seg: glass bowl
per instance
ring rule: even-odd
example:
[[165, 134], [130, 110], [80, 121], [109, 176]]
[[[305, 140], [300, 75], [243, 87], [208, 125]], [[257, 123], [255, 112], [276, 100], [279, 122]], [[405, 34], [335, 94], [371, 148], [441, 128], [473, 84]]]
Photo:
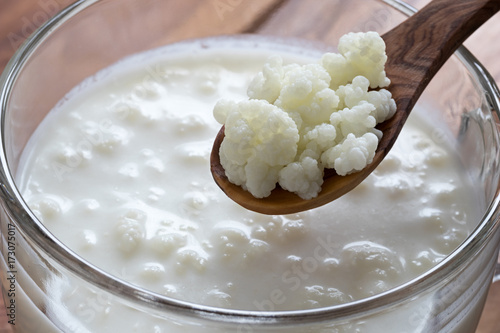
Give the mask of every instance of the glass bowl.
[[[17, 51], [0, 78], [1, 138], [2, 142], [0, 179], [3, 211], [1, 217], [3, 295], [10, 320], [15, 320], [15, 332], [137, 332], [460, 332], [469, 333], [475, 331], [496, 266], [500, 233], [498, 227], [499, 134], [498, 130], [499, 94], [494, 81], [480, 63], [463, 46], [434, 79], [422, 97], [422, 102], [442, 111], [439, 120], [452, 134], [463, 164], [482, 197], [482, 218], [468, 238], [444, 260], [422, 275], [400, 286], [377, 295], [341, 305], [311, 310], [283, 311], [248, 311], [223, 309], [180, 301], [133, 286], [88, 263], [69, 249], [50, 233], [27, 206], [18, 190], [15, 177], [21, 154], [28, 140], [47, 113], [76, 85], [87, 77], [129, 55], [187, 39], [236, 34], [254, 34], [306, 41], [312, 45], [328, 45], [333, 48], [339, 37], [348, 32], [373, 30], [383, 33], [399, 23], [412, 13], [412, 8], [400, 1], [347, 1], [327, 0], [304, 2], [220, 0], [216, 1], [134, 0], [80, 0], [63, 10], [34, 33]], [[97, 316], [119, 310], [121, 320], [117, 327], [104, 326], [91, 328]], [[437, 128], [434, 133], [437, 141], [443, 133]], [[66, 298], [60, 297], [64, 289]]]

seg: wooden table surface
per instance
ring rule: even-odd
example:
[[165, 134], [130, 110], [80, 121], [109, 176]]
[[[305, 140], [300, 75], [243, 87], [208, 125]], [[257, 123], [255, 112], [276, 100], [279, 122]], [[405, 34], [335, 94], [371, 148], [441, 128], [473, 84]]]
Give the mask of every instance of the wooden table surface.
[[[7, 62], [20, 44], [38, 26], [65, 6], [69, 4], [74, 0], [0, 0], [0, 72], [4, 68]], [[500, 34], [500, 16], [499, 13], [471, 36], [465, 44], [488, 69], [498, 83], [500, 84], [500, 44], [497, 39]], [[496, 283], [491, 288], [477, 333], [500, 333], [500, 283]], [[9, 333], [13, 331], [7, 321], [2, 301], [0, 299], [0, 333]], [[252, 0], [264, 3], [280, 3], [282, 7], [297, 5], [297, 0]], [[407, 0], [406, 1], [419, 9], [430, 0]], [[306, 1], [313, 3], [320, 0], [301, 0], [300, 6]], [[224, 4], [230, 0], [219, 0]], [[254, 7], [261, 5], [253, 3]]]

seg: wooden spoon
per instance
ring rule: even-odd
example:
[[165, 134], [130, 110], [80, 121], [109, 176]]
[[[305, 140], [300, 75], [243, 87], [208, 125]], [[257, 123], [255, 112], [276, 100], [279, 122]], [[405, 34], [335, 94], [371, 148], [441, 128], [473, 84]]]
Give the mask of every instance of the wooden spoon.
[[219, 151], [224, 135], [224, 126], [216, 137], [211, 155], [211, 171], [216, 182], [226, 195], [245, 208], [265, 214], [288, 214], [315, 208], [331, 202], [354, 188], [371, 173], [389, 152], [416, 102], [431, 79], [451, 55], [471, 34], [500, 9], [500, 0], [434, 0], [421, 10], [393, 29], [382, 36], [386, 44], [386, 51], [388, 58], [386, 65], [386, 72], [391, 81], [389, 89], [397, 105], [397, 111], [393, 117], [377, 126], [383, 133], [372, 163], [361, 171], [344, 176], [339, 176], [331, 169], [325, 169], [324, 180], [321, 191], [316, 198], [305, 200], [292, 193], [278, 187], [274, 189], [269, 197], [261, 199], [256, 198], [249, 192], [229, 182], [219, 159]]

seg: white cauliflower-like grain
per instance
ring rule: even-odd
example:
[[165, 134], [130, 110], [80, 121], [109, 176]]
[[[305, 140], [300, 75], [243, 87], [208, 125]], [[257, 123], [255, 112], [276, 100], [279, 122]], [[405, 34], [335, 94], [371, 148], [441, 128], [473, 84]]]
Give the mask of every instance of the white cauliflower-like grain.
[[324, 168], [333, 168], [340, 176], [361, 170], [372, 162], [381, 132], [374, 128], [377, 124], [390, 118], [396, 110], [396, 105], [389, 91], [381, 88], [389, 85], [390, 80], [386, 77], [384, 67], [387, 59], [384, 40], [375, 32], [347, 34], [340, 39], [337, 53], [326, 53], [318, 64], [285, 64], [279, 56], [270, 57], [260, 73], [256, 75], [249, 86], [247, 93], [250, 99], [238, 103], [222, 100], [214, 107], [214, 116], [218, 122], [225, 125], [225, 137], [220, 150], [220, 159], [229, 181], [251, 192], [255, 197], [262, 198], [268, 196], [278, 183], [284, 189], [295, 193], [306, 200], [318, 195], [321, 189]]
[[370, 114], [375, 109], [373, 105], [363, 101], [359, 105], [355, 105], [352, 109], [347, 108], [331, 114], [330, 120], [331, 124], [335, 126], [342, 133], [343, 137], [347, 137], [349, 134], [353, 134], [358, 137], [374, 128], [376, 124], [376, 119]]
[[331, 86], [335, 90], [338, 86], [347, 84], [355, 77], [360, 75], [365, 77], [369, 80], [371, 88], [384, 87], [389, 85], [391, 81], [387, 77], [384, 69], [387, 58], [385, 51], [385, 44], [382, 38], [375, 32], [369, 32], [365, 33], [348, 33], [340, 38], [338, 46], [339, 54], [331, 53], [325, 54], [322, 58], [322, 64], [330, 74], [332, 78]]
[[279, 96], [284, 73], [283, 64], [283, 59], [278, 56], [271, 56], [264, 66], [262, 71], [257, 74], [251, 82], [247, 91], [248, 97], [252, 99], [262, 99], [267, 100], [270, 104], [274, 103]]
[[230, 181], [247, 189], [256, 197], [263, 197], [268, 196], [278, 180], [278, 173], [281, 168], [294, 161], [297, 150], [297, 144], [299, 140], [298, 130], [295, 123], [287, 113], [265, 100], [249, 100], [237, 103], [226, 101], [219, 101], [214, 109], [215, 118], [225, 123], [225, 138], [220, 147], [220, 160]]
[[391, 118], [396, 110], [396, 105], [390, 92], [386, 89], [374, 90], [368, 91], [370, 83], [366, 77], [360, 76], [356, 76], [352, 81], [352, 83], [341, 86], [335, 91], [340, 101], [338, 108], [351, 108], [363, 102], [368, 102], [374, 106], [373, 112], [371, 114], [376, 120], [379, 123]]
[[342, 143], [331, 148], [322, 155], [321, 160], [324, 164], [326, 168], [334, 168], [339, 175], [343, 176], [353, 172], [362, 170], [369, 164], [372, 162], [378, 142], [378, 139], [376, 135], [372, 133], [367, 133], [360, 137], [356, 137], [354, 134], [350, 133]]
[[331, 124], [325, 123], [321, 123], [323, 124], [316, 125], [313, 129], [309, 131], [304, 135], [303, 140], [306, 145], [306, 148], [311, 149], [318, 151], [323, 151], [331, 147], [337, 136], [337, 131], [335, 127]]
[[302, 198], [307, 200], [317, 196], [317, 193], [321, 190], [321, 186], [323, 182], [323, 171], [322, 167], [318, 165], [318, 161], [310, 157], [306, 157], [299, 162], [293, 162], [284, 167], [279, 173], [279, 183], [282, 188], [288, 191], [293, 192], [300, 196]]
[[329, 116], [336, 108], [340, 100], [333, 90], [329, 88], [331, 78], [327, 71], [320, 64], [309, 64], [302, 66], [294, 64], [286, 67], [281, 87], [280, 94], [274, 104], [284, 110], [290, 113], [294, 113], [300, 116], [301, 125], [315, 124], [323, 122], [328, 120]]

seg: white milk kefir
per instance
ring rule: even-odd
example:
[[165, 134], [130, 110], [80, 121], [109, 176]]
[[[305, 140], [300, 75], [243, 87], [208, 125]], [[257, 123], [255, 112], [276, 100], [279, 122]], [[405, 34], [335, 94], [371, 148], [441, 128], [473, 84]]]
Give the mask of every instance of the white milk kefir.
[[[265, 216], [243, 209], [226, 197], [213, 181], [209, 167], [209, 157], [214, 139], [221, 126], [213, 118], [212, 110], [219, 99], [243, 100], [250, 81], [271, 54], [279, 54], [288, 62], [316, 62], [321, 53], [292, 46], [286, 47], [250, 40], [213, 39], [179, 44], [132, 57], [102, 71], [73, 90], [46, 118], [26, 148], [18, 176], [26, 202], [49, 230], [71, 249], [96, 266], [135, 285], [181, 300], [218, 307], [247, 310], [294, 310], [324, 307], [369, 297], [408, 281], [436, 265], [467, 237], [478, 220], [475, 195], [453, 151], [426, 121], [422, 106], [412, 114], [392, 151], [371, 176], [354, 190], [336, 201], [318, 209], [288, 216]], [[88, 314], [85, 303], [92, 295], [81, 294], [55, 280], [47, 289], [62, 306], [58, 311], [48, 309], [47, 314], [81, 332], [176, 332], [125, 306], [107, 302], [101, 313]], [[363, 323], [356, 323], [345, 332], [380, 332]], [[414, 324], [401, 320], [401, 331], [421, 332]]]

